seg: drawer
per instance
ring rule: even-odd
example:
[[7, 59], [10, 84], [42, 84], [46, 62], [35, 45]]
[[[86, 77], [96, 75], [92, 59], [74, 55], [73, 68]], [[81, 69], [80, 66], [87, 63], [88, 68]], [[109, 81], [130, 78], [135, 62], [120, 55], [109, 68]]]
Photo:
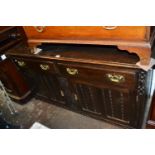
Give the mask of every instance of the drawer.
[[15, 59], [16, 64], [22, 69], [32, 69], [36, 71], [36, 72], [49, 73], [55, 73], [55, 70], [53, 62], [47, 61], [43, 60], [45, 61], [40, 60], [36, 60], [28, 59], [16, 58], [18, 59]]
[[72, 79], [81, 81], [90, 82], [95, 85], [98, 85], [107, 87], [115, 87], [119, 86], [120, 87], [134, 89], [136, 85], [136, 72], [132, 70], [127, 70], [115, 68], [110, 68], [106, 69], [102, 68], [99, 69], [99, 68], [88, 67], [75, 65], [66, 64], [58, 63], [58, 67], [60, 74], [64, 76]]
[[59, 40], [59, 42], [65, 40], [94, 40], [111, 39], [116, 40], [114, 39], [135, 40], [145, 40], [146, 35], [147, 31], [147, 27], [143, 26], [49, 26], [45, 27], [41, 26], [36, 27], [30, 26], [25, 26], [24, 29], [29, 40], [30, 39], [44, 39]]

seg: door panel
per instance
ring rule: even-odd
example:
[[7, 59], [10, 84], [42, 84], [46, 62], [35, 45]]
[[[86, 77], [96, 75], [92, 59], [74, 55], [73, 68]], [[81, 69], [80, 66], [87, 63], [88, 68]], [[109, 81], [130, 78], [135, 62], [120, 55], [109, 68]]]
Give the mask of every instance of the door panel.
[[[135, 96], [134, 93], [127, 90], [116, 90], [98, 87], [87, 84], [80, 83], [76, 81], [72, 81], [73, 89], [74, 87], [74, 92], [77, 96], [75, 101], [80, 105], [81, 110], [88, 113], [97, 115], [103, 118], [105, 118], [111, 120], [115, 122], [129, 126], [136, 126], [138, 122], [137, 120], [136, 113], [137, 106], [134, 99]], [[132, 103], [131, 100], [130, 100], [132, 97]]]
[[106, 110], [106, 117], [110, 119], [114, 120], [118, 121], [117, 120], [126, 124], [129, 124], [132, 119], [132, 104], [134, 104], [133, 102], [129, 103], [130, 101], [129, 93], [126, 93], [114, 90], [104, 89], [103, 88], [102, 92], [106, 107], [105, 112]]
[[102, 103], [102, 95], [100, 89], [90, 86], [89, 86], [82, 84], [74, 84], [74, 88], [76, 92], [77, 97], [76, 101], [77, 100], [81, 107], [83, 111], [90, 112], [88, 113], [93, 113], [98, 115], [102, 115], [104, 112], [104, 105]]

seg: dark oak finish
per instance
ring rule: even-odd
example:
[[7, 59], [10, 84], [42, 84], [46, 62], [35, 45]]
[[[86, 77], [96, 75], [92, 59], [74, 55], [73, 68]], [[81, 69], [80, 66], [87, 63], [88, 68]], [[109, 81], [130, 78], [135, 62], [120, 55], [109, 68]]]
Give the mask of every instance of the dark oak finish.
[[0, 78], [3, 83], [5, 87], [7, 92], [8, 92], [10, 97], [18, 101], [20, 100], [24, 100], [25, 96], [28, 96], [25, 94], [29, 94], [30, 92], [29, 93], [29, 88], [24, 79], [22, 74], [17, 70], [15, 65], [10, 59], [6, 59], [5, 61], [0, 62]]
[[[27, 77], [27, 80], [30, 85], [36, 85], [37, 92], [37, 96], [38, 96], [49, 99], [53, 101], [58, 101], [63, 103], [64, 105], [63, 96], [60, 94], [62, 93], [59, 85], [58, 79], [54, 74], [55, 72], [54, 63], [49, 61], [40, 60], [36, 59], [32, 59], [16, 58], [14, 61], [23, 74]], [[46, 65], [50, 66], [49, 67], [46, 71]], [[42, 68], [42, 64], [44, 66], [45, 64], [45, 68]]]
[[[104, 67], [83, 66], [80, 64], [78, 65], [77, 63], [76, 65], [74, 64], [58, 63], [58, 67], [62, 76], [65, 76], [76, 79], [77, 80], [81, 79], [86, 80], [88, 80], [97, 85], [103, 85], [108, 88], [111, 87], [118, 87], [116, 86], [122, 87], [135, 89], [135, 83], [136, 77], [135, 72], [131, 71], [130, 69], [128, 70], [123, 70], [123, 69], [119, 71], [118, 72], [116, 68], [109, 67], [103, 68]], [[107, 75], [109, 74], [114, 75], [120, 75], [124, 77], [124, 81], [120, 82], [121, 83], [116, 83], [109, 80], [109, 79]], [[71, 75], [67, 72], [67, 68], [73, 69], [77, 69], [78, 71], [79, 72], [75, 75]], [[88, 77], [88, 75], [92, 75]]]
[[154, 31], [154, 27], [140, 26], [46, 26], [48, 27], [38, 26], [34, 27], [30, 26], [24, 26], [24, 29], [28, 39], [29, 45], [34, 47], [35, 46], [44, 43], [67, 43], [82, 44], [86, 44], [107, 45], [116, 45], [118, 48], [122, 50], [126, 50], [131, 53], [135, 53], [139, 56], [141, 64], [145, 65], [149, 64], [151, 53], [151, 48], [153, 47], [155, 35]]
[[[42, 46], [43, 50], [42, 52], [36, 55], [32, 54], [31, 49], [17, 49], [9, 51], [8, 54], [28, 80], [31, 83], [36, 83], [36, 97], [50, 101], [53, 103], [78, 112], [103, 120], [121, 125], [128, 128], [141, 128], [144, 114], [147, 97], [146, 80], [147, 82], [147, 73], [143, 71], [137, 66], [135, 64], [139, 58], [135, 55], [132, 55], [126, 52], [123, 53], [115, 47], [87, 45], [71, 45], [51, 44]], [[42, 63], [44, 66], [40, 67]]]
[[[4, 60], [3, 61], [0, 57], [0, 79], [4, 85], [4, 86], [10, 97], [14, 100], [18, 102], [22, 102], [26, 101], [27, 97], [31, 94], [30, 88], [27, 84], [23, 76], [20, 71], [18, 71], [15, 64], [8, 58], [7, 58]], [[7, 26], [4, 26], [0, 27], [0, 56], [4, 54], [6, 54], [7, 51], [13, 48], [15, 48], [15, 46], [19, 46], [21, 44], [25, 43], [25, 38], [22, 33], [21, 34], [22, 29], [21, 27]]]

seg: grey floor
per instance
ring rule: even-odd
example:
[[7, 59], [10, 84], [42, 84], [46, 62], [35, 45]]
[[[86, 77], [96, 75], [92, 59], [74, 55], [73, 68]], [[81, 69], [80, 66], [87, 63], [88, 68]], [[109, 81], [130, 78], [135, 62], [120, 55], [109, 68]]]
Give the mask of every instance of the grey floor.
[[39, 122], [49, 128], [54, 129], [120, 129], [120, 127], [98, 120], [79, 114], [56, 106], [39, 100], [33, 99], [25, 105], [21, 105], [14, 103], [16, 108], [18, 112], [16, 115], [11, 115], [9, 110], [6, 105], [3, 104], [3, 106], [1, 105], [2, 112], [1, 113], [7, 122], [9, 122], [12, 124], [16, 125], [20, 125], [21, 128], [30, 128], [33, 124], [35, 122]]

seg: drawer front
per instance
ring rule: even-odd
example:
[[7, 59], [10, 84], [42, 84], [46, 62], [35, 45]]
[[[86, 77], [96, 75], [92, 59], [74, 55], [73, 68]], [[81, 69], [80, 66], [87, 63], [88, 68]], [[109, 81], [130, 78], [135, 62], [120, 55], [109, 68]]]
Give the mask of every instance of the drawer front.
[[54, 64], [52, 62], [46, 61], [37, 60], [25, 59], [18, 58], [16, 59], [15, 60], [16, 64], [22, 69], [26, 69], [27, 68], [32, 69], [38, 72], [47, 73], [55, 73]]
[[92, 84], [97, 85], [104, 86], [108, 88], [111, 87], [120, 87], [129, 89], [135, 89], [136, 83], [136, 75], [135, 71], [123, 70], [116, 68], [118, 69], [113, 68], [109, 69], [100, 68], [102, 69], [96, 68], [92, 68], [74, 65], [64, 64], [58, 63], [59, 72], [64, 76], [74, 79], [74, 80], [85, 81], [91, 82]]
[[45, 27], [41, 26], [36, 27], [30, 26], [25, 26], [24, 29], [28, 38], [31, 39], [47, 39], [60, 40], [60, 41], [64, 39], [65, 40], [81, 40], [79, 39], [86, 40], [92, 40], [111, 39], [115, 39], [134, 40], [145, 40], [146, 35], [147, 27], [143, 26], [49, 26]]

